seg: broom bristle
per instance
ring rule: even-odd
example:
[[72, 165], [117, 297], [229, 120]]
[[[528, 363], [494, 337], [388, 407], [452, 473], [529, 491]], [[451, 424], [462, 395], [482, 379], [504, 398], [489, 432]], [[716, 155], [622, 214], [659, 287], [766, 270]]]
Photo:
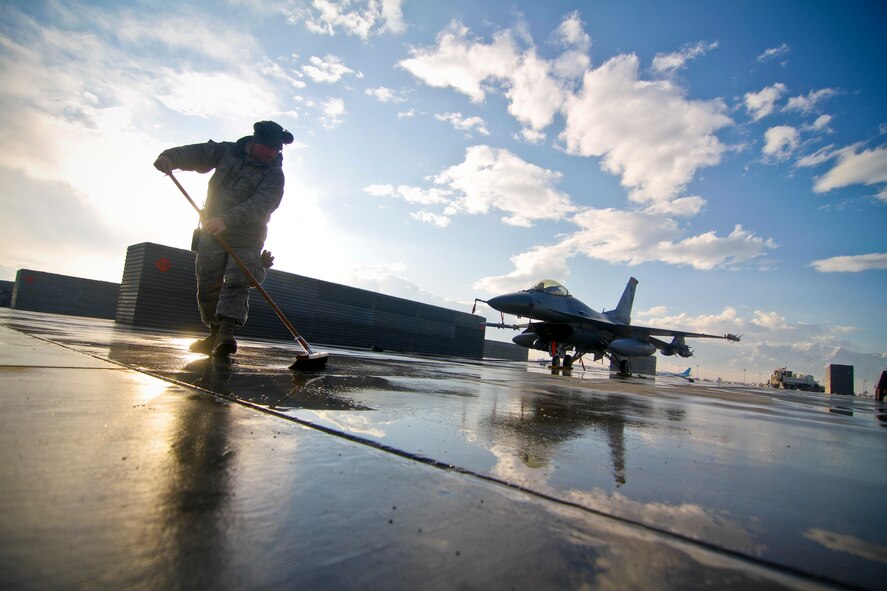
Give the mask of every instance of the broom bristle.
[[289, 369], [299, 371], [307, 371], [323, 369], [325, 367], [329, 357], [329, 353], [322, 353], [316, 352], [314, 353], [298, 356]]

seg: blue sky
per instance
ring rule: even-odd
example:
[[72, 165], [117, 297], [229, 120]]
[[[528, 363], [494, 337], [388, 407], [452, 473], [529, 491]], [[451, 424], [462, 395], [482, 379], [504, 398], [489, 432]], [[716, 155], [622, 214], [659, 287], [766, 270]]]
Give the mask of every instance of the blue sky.
[[[248, 135], [255, 120], [274, 119], [293, 132], [297, 142], [285, 149], [286, 195], [272, 221], [268, 245], [283, 270], [467, 311], [473, 299], [525, 287], [540, 278], [558, 279], [594, 309], [613, 307], [630, 275], [639, 279], [634, 322], [745, 335], [741, 344], [700, 342], [693, 363], [705, 377], [757, 379], [784, 365], [823, 378], [826, 363], [852, 363], [870, 386], [887, 364], [887, 240], [887, 43], [882, 35], [887, 9], [882, 2], [470, 2], [232, 0], [228, 2], [43, 2], [6, 2], [0, 10], [0, 65], [2, 108], [0, 277], [10, 280], [21, 267], [119, 282], [126, 246], [147, 240], [186, 248], [195, 217], [173, 185], [150, 166], [165, 147]], [[194, 195], [204, 194], [207, 176], [184, 172], [179, 178]], [[505, 340], [513, 334], [490, 329], [488, 336]], [[660, 358], [660, 368], [678, 369], [673, 360]]]

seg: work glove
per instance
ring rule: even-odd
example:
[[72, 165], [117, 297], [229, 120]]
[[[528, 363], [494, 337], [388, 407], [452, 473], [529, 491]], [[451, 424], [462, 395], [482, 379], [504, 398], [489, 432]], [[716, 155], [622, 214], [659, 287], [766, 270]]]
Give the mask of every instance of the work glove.
[[211, 234], [217, 236], [223, 233], [227, 228], [227, 227], [223, 220], [219, 217], [213, 217], [202, 220], [203, 229]]
[[262, 266], [266, 269], [270, 269], [273, 265], [274, 257], [269, 250], [263, 250], [261, 254], [260, 259]]
[[160, 155], [154, 163], [154, 167], [161, 172], [165, 174], [169, 174], [173, 171], [173, 166], [171, 160], [166, 155]]

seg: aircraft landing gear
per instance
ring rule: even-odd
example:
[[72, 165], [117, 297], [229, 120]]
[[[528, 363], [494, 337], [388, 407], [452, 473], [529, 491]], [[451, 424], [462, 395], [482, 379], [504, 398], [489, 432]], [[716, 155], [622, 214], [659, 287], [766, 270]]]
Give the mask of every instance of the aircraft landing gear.
[[631, 377], [630, 361], [627, 359], [621, 359], [619, 362], [619, 368], [618, 375], [625, 377]]

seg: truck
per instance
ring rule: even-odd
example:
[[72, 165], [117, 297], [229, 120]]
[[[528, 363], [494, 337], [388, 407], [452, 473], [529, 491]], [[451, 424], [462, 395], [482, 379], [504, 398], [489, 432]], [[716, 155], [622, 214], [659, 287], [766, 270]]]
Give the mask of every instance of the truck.
[[772, 388], [780, 388], [790, 390], [797, 390], [813, 392], [825, 392], [824, 387], [817, 383], [813, 376], [804, 374], [796, 373], [783, 367], [775, 370], [769, 380], [768, 385]]

